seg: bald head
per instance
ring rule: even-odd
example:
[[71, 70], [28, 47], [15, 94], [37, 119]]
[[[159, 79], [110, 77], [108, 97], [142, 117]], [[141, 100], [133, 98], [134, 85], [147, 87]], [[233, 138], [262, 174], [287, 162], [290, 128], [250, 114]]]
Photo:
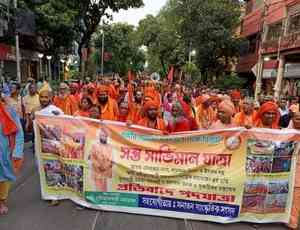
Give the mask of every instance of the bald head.
[[42, 108], [44, 108], [51, 104], [52, 98], [52, 93], [50, 91], [44, 90], [45, 91], [41, 91], [39, 94], [40, 103]]

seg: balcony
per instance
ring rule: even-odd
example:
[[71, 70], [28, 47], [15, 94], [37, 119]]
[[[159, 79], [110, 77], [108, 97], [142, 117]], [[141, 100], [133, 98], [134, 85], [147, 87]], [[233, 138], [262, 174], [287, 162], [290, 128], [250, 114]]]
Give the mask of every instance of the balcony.
[[239, 73], [244, 73], [251, 72], [251, 70], [255, 64], [256, 64], [258, 59], [258, 54], [256, 53], [252, 53], [254, 54], [249, 54], [240, 57], [238, 63], [236, 67], [236, 71]]
[[278, 40], [273, 40], [269, 41], [266, 41], [262, 43], [262, 52], [263, 54], [274, 53], [278, 51], [278, 47], [279, 43]]
[[247, 15], [243, 18], [242, 25], [241, 35], [244, 37], [247, 37], [260, 31], [261, 27], [262, 11], [261, 9], [258, 9], [253, 12]]
[[[289, 35], [283, 37], [280, 44], [280, 50], [281, 52], [284, 51], [296, 49], [300, 49], [300, 30], [299, 32], [293, 33]], [[262, 47], [262, 53], [264, 54], [268, 54], [278, 52], [279, 41], [277, 40], [271, 40], [273, 41], [269, 41], [263, 42]]]
[[284, 37], [283, 38], [281, 42], [280, 50], [284, 50], [291, 49], [300, 48], [300, 31], [293, 33], [288, 35]]

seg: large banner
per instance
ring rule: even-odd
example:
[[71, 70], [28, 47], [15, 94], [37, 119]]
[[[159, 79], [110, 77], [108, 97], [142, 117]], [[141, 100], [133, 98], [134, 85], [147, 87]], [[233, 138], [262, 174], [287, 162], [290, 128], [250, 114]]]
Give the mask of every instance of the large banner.
[[188, 219], [203, 220], [224, 223], [244, 221], [259, 223], [282, 222], [288, 224], [290, 215], [294, 185], [295, 167], [298, 155], [298, 144], [299, 134], [295, 131], [276, 131], [260, 129], [247, 130], [242, 128], [226, 130], [215, 130], [191, 132], [172, 135], [163, 135], [158, 131], [135, 126], [129, 127], [122, 123], [70, 117], [66, 116], [47, 116], [37, 115], [35, 120], [36, 150], [39, 166], [42, 195], [43, 199], [69, 199], [81, 205], [95, 209]]

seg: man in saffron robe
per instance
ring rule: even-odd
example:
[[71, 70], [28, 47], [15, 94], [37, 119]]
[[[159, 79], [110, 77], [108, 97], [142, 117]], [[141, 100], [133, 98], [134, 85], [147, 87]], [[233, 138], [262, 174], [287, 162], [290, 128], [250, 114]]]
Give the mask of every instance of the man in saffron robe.
[[198, 100], [199, 105], [197, 108], [197, 116], [196, 116], [199, 127], [199, 128], [204, 129], [208, 129], [212, 124], [215, 120], [215, 115], [213, 110], [211, 107], [211, 101], [209, 95], [203, 95], [199, 101]]
[[245, 127], [250, 128], [254, 126], [255, 116], [256, 118], [256, 112], [254, 109], [254, 101], [249, 98], [247, 98], [243, 101], [242, 106], [242, 111], [238, 113], [234, 116], [234, 122], [237, 126], [241, 127]]
[[167, 122], [167, 131], [171, 133], [189, 131], [193, 130], [192, 129], [189, 119], [187, 118], [185, 113], [180, 103], [179, 102], [175, 102], [172, 106], [171, 115], [170, 119]]
[[97, 102], [96, 88], [94, 84], [93, 83], [89, 83], [87, 86], [87, 93], [88, 95], [91, 99], [94, 104], [98, 103]]
[[11, 185], [16, 179], [16, 175], [20, 169], [23, 159], [24, 137], [22, 128], [21, 123], [16, 111], [5, 104], [2, 97], [0, 91], [0, 144], [1, 142], [0, 149], [0, 216], [8, 214], [8, 203], [7, 203], [9, 192]]
[[120, 87], [118, 80], [116, 80], [114, 81], [108, 85], [109, 87], [109, 96], [113, 99], [117, 101], [119, 96], [119, 85]]
[[78, 109], [78, 104], [74, 103], [74, 102], [71, 98], [69, 92], [70, 91], [69, 86], [65, 83], [61, 83], [59, 89], [59, 94], [54, 98], [53, 103], [56, 107], [60, 108], [66, 115], [73, 115]]
[[121, 122], [129, 122], [131, 124], [133, 119], [132, 118], [132, 114], [129, 106], [127, 102], [123, 101], [119, 103], [119, 111], [118, 118], [117, 120]]
[[109, 97], [109, 87], [105, 85], [100, 85], [98, 88], [97, 93], [97, 97], [98, 103], [100, 107], [101, 117], [101, 119], [106, 120], [115, 120], [115, 122], [118, 118], [119, 111], [118, 110], [118, 106], [115, 100]]
[[234, 90], [230, 93], [230, 97], [235, 109], [234, 114], [236, 114], [240, 112], [241, 112], [241, 95], [240, 91], [236, 90]]
[[74, 103], [78, 104], [79, 106], [80, 101], [79, 86], [77, 83], [71, 83], [70, 86], [70, 97]]
[[145, 117], [138, 122], [138, 125], [144, 126], [150, 128], [159, 130], [164, 131], [166, 130], [164, 120], [158, 117], [159, 109], [159, 105], [154, 101], [148, 100], [144, 105], [143, 109], [145, 113]]
[[229, 100], [223, 100], [218, 106], [218, 112], [217, 116], [218, 120], [211, 125], [210, 129], [222, 129], [231, 128], [235, 127], [232, 117], [234, 113], [235, 109], [233, 103]]
[[145, 97], [149, 98], [153, 101], [160, 107], [161, 105], [161, 96], [159, 92], [155, 87], [153, 82], [148, 82], [145, 87], [144, 89], [144, 93]]
[[142, 118], [143, 96], [143, 92], [140, 90], [135, 90], [133, 85], [132, 82], [129, 82], [128, 87], [128, 104], [130, 111], [131, 109], [132, 123], [134, 124], [138, 124], [138, 123]]
[[269, 101], [265, 103], [259, 109], [254, 122], [256, 128], [261, 128], [278, 129], [279, 127], [280, 114], [279, 111], [278, 106], [276, 103]]

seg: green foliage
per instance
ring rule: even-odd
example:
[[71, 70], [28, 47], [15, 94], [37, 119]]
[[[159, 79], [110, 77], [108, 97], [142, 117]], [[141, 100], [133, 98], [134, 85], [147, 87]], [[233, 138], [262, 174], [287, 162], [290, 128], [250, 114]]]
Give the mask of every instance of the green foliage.
[[178, 66], [184, 64], [185, 54], [182, 40], [176, 29], [175, 16], [169, 13], [169, 9], [166, 5], [166, 7], [162, 9], [158, 16], [155, 17], [151, 15], [149, 15], [144, 19], [140, 21], [138, 29], [138, 36], [141, 44], [147, 47], [147, 59], [149, 63], [149, 70], [152, 72], [160, 72], [166, 76], [169, 65]]
[[22, 7], [32, 10], [37, 15], [36, 22], [38, 35], [42, 40], [43, 49], [48, 53], [58, 53], [60, 52], [69, 53], [72, 46], [72, 42], [76, 40], [79, 44], [79, 51], [84, 47], [88, 47], [93, 34], [96, 30], [102, 18], [105, 17], [110, 18], [109, 10], [116, 12], [122, 9], [127, 9], [133, 7], [139, 7], [143, 5], [143, 0], [103, 0], [99, 1], [89, 0], [62, 0], [64, 1], [53, 0], [41, 1], [41, 3], [37, 3], [33, 0], [19, 0]]
[[103, 30], [105, 36], [104, 40], [104, 44], [105, 52], [111, 54], [111, 59], [104, 63], [104, 67], [105, 72], [113, 72], [118, 73], [124, 76], [127, 72], [130, 69], [136, 72], [143, 71], [145, 62], [145, 55], [143, 51], [139, 48], [138, 43], [136, 36], [136, 32], [133, 26], [127, 24], [119, 23], [115, 23], [117, 24], [108, 25], [100, 27], [95, 34], [93, 41], [95, 46], [97, 50], [93, 55], [93, 60], [100, 68], [101, 60], [102, 36], [101, 30]]
[[103, 17], [110, 18], [112, 17], [108, 12], [108, 10], [112, 10], [113, 12], [117, 12], [122, 9], [126, 10], [130, 8], [135, 8], [143, 6], [143, 0], [103, 0], [99, 1], [89, 0], [81, 1], [83, 0], [75, 0], [79, 8], [78, 17], [78, 30], [80, 35], [79, 38], [79, 50], [84, 47], [88, 46], [92, 38], [93, 33], [96, 31], [100, 22]]
[[70, 69], [70, 70], [69, 74], [71, 79], [80, 79], [80, 72], [76, 69]]
[[66, 51], [72, 47], [72, 43], [77, 35], [76, 30], [74, 30], [75, 26], [76, 26], [75, 19], [78, 13], [78, 10], [74, 2], [69, 0], [63, 1], [49, 0], [39, 4], [34, 3], [34, 1], [30, 0], [24, 0], [19, 2], [21, 7], [27, 8], [34, 12], [36, 16], [36, 28], [37, 36], [41, 39], [40, 44], [45, 53], [53, 55], [58, 54], [62, 46]]
[[189, 62], [185, 64], [183, 68], [184, 73], [192, 75], [192, 74], [197, 72], [198, 70], [197, 66], [193, 63], [189, 63]]
[[234, 56], [238, 55], [240, 40], [233, 36], [235, 29], [239, 22], [241, 2], [237, 0], [231, 0], [227, 1], [221, 0], [182, 0], [183, 5], [178, 3], [175, 7], [175, 10], [180, 17], [180, 23], [179, 28], [185, 42], [186, 46], [191, 46], [197, 50], [197, 66], [201, 71], [210, 72], [223, 72]]
[[240, 11], [240, 1], [236, 0], [231, 0], [227, 1], [223, 0], [169, 0], [156, 17], [149, 15], [139, 23], [138, 31], [141, 44], [148, 47], [147, 59], [149, 62], [149, 69], [152, 71], [164, 70], [166, 73], [167, 67], [171, 64], [178, 67], [183, 66], [187, 59], [190, 51], [195, 49], [197, 52], [195, 63], [201, 72], [210, 74], [214, 73], [218, 74], [223, 73], [228, 65], [238, 53], [241, 41], [233, 36], [235, 30], [239, 23]]
[[247, 80], [239, 77], [238, 78], [237, 74], [229, 74], [231, 75], [226, 75], [218, 79], [216, 83], [216, 87], [222, 89], [239, 89], [244, 87]]

